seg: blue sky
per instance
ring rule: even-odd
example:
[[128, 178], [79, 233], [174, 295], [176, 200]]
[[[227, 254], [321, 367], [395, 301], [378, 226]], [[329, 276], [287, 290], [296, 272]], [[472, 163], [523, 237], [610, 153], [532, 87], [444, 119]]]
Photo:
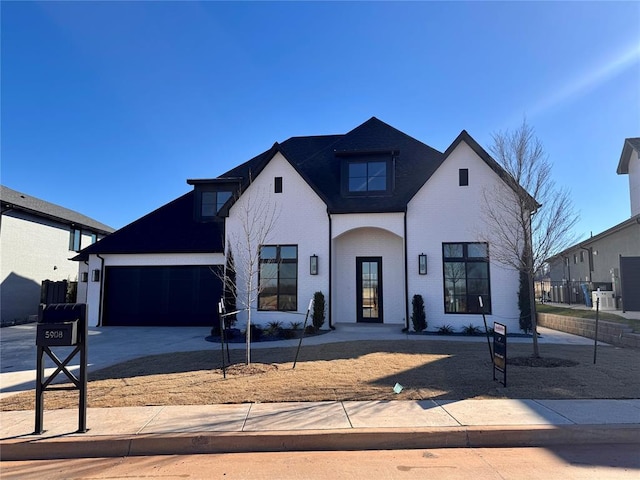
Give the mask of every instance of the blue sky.
[[628, 177], [615, 174], [625, 137], [640, 137], [640, 2], [499, 2], [357, 2], [353, 3], [187, 2], [2, 2], [1, 7], [1, 182], [8, 187], [78, 211], [118, 229], [190, 190], [186, 178], [212, 178], [291, 136], [345, 133], [373, 115], [443, 152], [464, 128], [488, 150], [494, 132], [517, 128], [524, 118], [534, 127], [554, 166], [553, 179], [570, 190], [581, 219], [575, 233], [584, 236], [602, 231], [630, 217]]

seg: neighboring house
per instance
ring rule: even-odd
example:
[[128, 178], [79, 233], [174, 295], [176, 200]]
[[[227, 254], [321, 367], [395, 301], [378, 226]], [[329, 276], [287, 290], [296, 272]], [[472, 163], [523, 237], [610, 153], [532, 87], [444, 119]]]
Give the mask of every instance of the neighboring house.
[[625, 140], [617, 170], [617, 174], [629, 174], [631, 209], [631, 218], [569, 248], [549, 259], [550, 299], [557, 302], [568, 303], [589, 303], [593, 298], [592, 292], [600, 289], [601, 309], [620, 309], [640, 312], [640, 138], [629, 138]]
[[[3, 325], [23, 322], [29, 317], [37, 314], [40, 301], [41, 285], [44, 280], [57, 281], [61, 280], [78, 281], [78, 264], [70, 259], [83, 248], [110, 233], [113, 229], [79, 213], [16, 191], [0, 185], [1, 214], [0, 225], [0, 263], [1, 293], [0, 302], [1, 320]], [[79, 284], [78, 295], [81, 302], [86, 296], [86, 289]]]
[[[225, 264], [225, 245], [232, 245], [239, 285], [243, 284], [242, 254], [233, 243], [246, 225], [243, 215], [248, 205], [271, 205], [276, 212], [275, 227], [264, 244], [251, 247], [260, 253], [259, 278], [253, 279], [264, 287], [253, 307], [252, 321], [264, 325], [271, 321], [300, 322], [315, 291], [323, 292], [327, 300], [327, 326], [361, 322], [375, 322], [411, 328], [410, 311], [412, 296], [422, 294], [430, 331], [446, 324], [458, 329], [470, 324], [482, 325], [480, 295], [489, 319], [505, 323], [511, 331], [517, 331], [519, 313], [517, 305], [518, 273], [495, 262], [491, 255], [491, 246], [478, 240], [483, 229], [483, 191], [509, 188], [504, 180], [506, 173], [464, 130], [443, 154], [377, 119], [372, 118], [346, 134], [290, 138], [215, 179], [187, 180], [194, 189], [82, 251], [76, 260], [86, 261], [91, 272], [88, 295], [90, 322], [95, 325], [215, 325], [222, 286], [215, 272]], [[239, 327], [246, 318], [240, 314]]]

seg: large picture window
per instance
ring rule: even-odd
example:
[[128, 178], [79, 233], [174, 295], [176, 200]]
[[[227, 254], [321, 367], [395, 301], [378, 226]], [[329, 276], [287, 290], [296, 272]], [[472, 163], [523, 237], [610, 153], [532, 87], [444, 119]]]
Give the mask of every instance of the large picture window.
[[[490, 281], [489, 274], [489, 258], [488, 245], [484, 243], [443, 243], [444, 306], [445, 313], [491, 313]], [[482, 297], [483, 307], [480, 307], [478, 297]]]
[[276, 311], [297, 311], [297, 273], [298, 259], [296, 245], [263, 245], [260, 250], [260, 259], [259, 280], [260, 290], [258, 298], [258, 309]]

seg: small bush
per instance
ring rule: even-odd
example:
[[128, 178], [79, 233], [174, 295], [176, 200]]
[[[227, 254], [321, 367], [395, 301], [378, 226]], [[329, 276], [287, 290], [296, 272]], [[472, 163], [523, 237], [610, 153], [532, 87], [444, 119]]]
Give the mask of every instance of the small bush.
[[294, 330], [290, 329], [285, 329], [281, 330], [282, 339], [292, 339], [296, 337], [296, 334]]
[[463, 334], [471, 336], [480, 335], [481, 331], [479, 327], [472, 325], [474, 324], [470, 324], [462, 328], [462, 330]]
[[318, 331], [323, 326], [325, 319], [325, 313], [326, 307], [324, 294], [320, 290], [314, 293], [313, 301], [312, 320], [315, 331]]
[[270, 321], [272, 322], [268, 322], [268, 325], [266, 330], [265, 333], [269, 335], [276, 336], [280, 334], [282, 330], [282, 322], [280, 321]]
[[251, 324], [251, 341], [256, 341], [256, 342], [260, 340], [264, 332], [263, 329], [259, 326]]
[[295, 331], [299, 330], [302, 325], [302, 322], [290, 322], [290, 329], [294, 331]]
[[454, 328], [450, 325], [446, 324], [448, 325], [443, 325], [438, 328], [437, 333], [440, 335], [448, 335], [454, 333]]
[[314, 326], [312, 325], [308, 325], [305, 329], [304, 331], [306, 335], [311, 334], [315, 334], [316, 332], [316, 330]]
[[412, 303], [412, 314], [411, 318], [415, 332], [421, 332], [427, 328], [426, 316], [425, 311], [424, 305], [424, 301], [422, 296], [418, 294], [413, 296]]

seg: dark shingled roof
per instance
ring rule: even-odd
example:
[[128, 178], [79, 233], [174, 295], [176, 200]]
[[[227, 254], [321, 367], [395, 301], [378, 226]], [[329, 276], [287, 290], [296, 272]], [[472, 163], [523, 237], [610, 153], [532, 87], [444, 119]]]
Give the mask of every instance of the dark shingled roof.
[[165, 205], [115, 232], [92, 245], [82, 250], [74, 260], [85, 260], [89, 254], [100, 253], [122, 254], [141, 253], [190, 253], [223, 252], [223, 221], [202, 223], [194, 221], [194, 192], [192, 191]]
[[91, 218], [74, 211], [20, 192], [11, 189], [5, 186], [0, 185], [0, 198], [2, 205], [2, 211], [11, 210], [19, 210], [37, 216], [46, 218], [72, 226], [85, 227], [97, 233], [104, 234], [108, 234], [114, 231], [114, 229]]
[[[320, 136], [293, 137], [281, 143], [276, 143], [268, 150], [212, 180], [188, 180], [188, 184], [217, 183], [227, 180], [240, 183], [241, 192], [258, 175], [276, 153], [280, 152], [327, 205], [329, 213], [354, 213], [399, 212], [405, 211], [409, 201], [428, 180], [447, 157], [461, 141], [466, 141], [482, 159], [503, 178], [506, 173], [464, 130], [444, 154], [407, 135], [372, 116], [368, 121], [345, 134]], [[192, 191], [116, 232], [82, 251], [76, 259], [84, 259], [90, 253], [158, 253], [223, 252], [223, 222], [198, 223], [194, 218], [194, 192]], [[345, 156], [361, 156], [370, 154], [384, 154], [390, 159], [393, 153], [395, 169], [393, 191], [385, 194], [360, 196], [344, 196], [341, 187], [341, 170]]]
[[[444, 159], [443, 154], [381, 121], [374, 117], [344, 135], [293, 137], [280, 144], [276, 143], [271, 149], [255, 157], [244, 164], [225, 173], [220, 177], [243, 177], [248, 183], [249, 171], [254, 179], [276, 152], [280, 152], [326, 203], [330, 213], [354, 213], [399, 212], [404, 211], [409, 201], [441, 164]], [[342, 156], [351, 154], [357, 155], [359, 151], [363, 153], [379, 152], [389, 155], [394, 151], [395, 163], [394, 185], [392, 194], [357, 196], [343, 196], [341, 192], [341, 174]]]

